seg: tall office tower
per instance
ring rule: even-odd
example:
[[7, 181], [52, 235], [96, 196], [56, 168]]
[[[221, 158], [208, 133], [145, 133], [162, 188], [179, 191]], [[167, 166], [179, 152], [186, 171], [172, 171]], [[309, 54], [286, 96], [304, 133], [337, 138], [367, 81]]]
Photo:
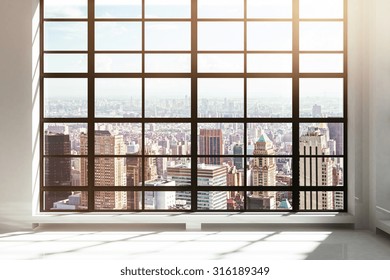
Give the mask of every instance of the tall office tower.
[[[71, 158], [60, 158], [52, 157], [45, 159], [45, 177], [44, 175], [45, 183], [44, 181], [45, 186], [71, 186], [72, 179], [71, 174]], [[54, 155], [70, 155], [71, 153], [70, 142], [69, 135], [60, 134], [54, 133], [45, 133], [45, 155], [49, 156]], [[58, 192], [52, 191], [50, 192], [45, 192], [45, 210], [49, 210], [54, 207], [54, 203], [68, 198], [72, 191], [64, 191]]]
[[237, 170], [236, 166], [230, 166], [228, 167], [227, 178], [227, 185], [230, 186], [242, 186], [242, 173]]
[[314, 106], [313, 104], [312, 111], [312, 117], [317, 118], [323, 117], [322, 116], [322, 109], [320, 105], [315, 104]]
[[[95, 160], [95, 186], [126, 186], [126, 159], [122, 157], [97, 157]], [[95, 155], [125, 155], [127, 150], [123, 140], [123, 136], [119, 135], [113, 135], [108, 131], [97, 130], [95, 133]], [[122, 209], [126, 208], [127, 199], [126, 196], [126, 192], [103, 192], [95, 192], [95, 207], [98, 209]]]
[[[80, 186], [88, 186], [88, 159], [85, 157], [81, 157], [80, 160]], [[80, 136], [80, 155], [84, 155], [84, 156], [88, 155], [88, 138], [86, 133], [81, 133]], [[83, 207], [87, 207], [88, 205], [88, 197], [87, 192], [82, 192], [81, 195], [81, 206]]]
[[334, 139], [330, 139], [328, 142], [329, 151], [330, 155], [336, 155], [337, 148], [336, 141]]
[[[241, 144], [235, 144], [233, 148], [233, 154], [236, 155], [243, 155], [243, 145]], [[244, 167], [244, 162], [243, 158], [234, 158], [234, 164], [238, 170], [243, 169]]]
[[[223, 137], [221, 129], [200, 129], [199, 137], [198, 141], [199, 145], [198, 155], [208, 155], [213, 156], [222, 155], [224, 147], [223, 146]], [[199, 159], [201, 163], [212, 164], [218, 164], [216, 165], [222, 164], [222, 159], [219, 157], [204, 157]]]
[[255, 144], [255, 148], [253, 153], [254, 157], [251, 162], [251, 176], [252, 182], [250, 183], [254, 186], [276, 186], [276, 163], [274, 157], [267, 157], [270, 155], [275, 155], [275, 152], [273, 148], [273, 144], [266, 134], [263, 132], [260, 136], [258, 140]]
[[327, 134], [327, 128], [309, 127], [307, 133], [300, 137], [300, 145], [299, 149], [300, 151], [300, 155], [310, 156], [311, 155], [330, 155], [330, 150], [328, 146], [328, 140], [329, 136]]
[[334, 194], [334, 209], [337, 210], [344, 209], [344, 192], [340, 191], [335, 191]]
[[131, 192], [127, 192], [127, 209], [132, 210], [141, 210], [142, 208], [142, 196], [141, 192], [135, 192], [129, 191]]
[[127, 186], [139, 186], [142, 179], [142, 161], [140, 157], [128, 157], [126, 161], [126, 176]]
[[145, 172], [143, 180], [146, 181], [150, 180], [154, 180], [158, 178], [157, 167], [157, 159], [153, 157], [148, 157], [144, 159], [144, 170]]
[[[300, 186], [332, 186], [334, 178], [333, 171], [334, 162], [333, 162], [332, 158], [326, 157], [308, 157], [300, 159], [300, 167], [299, 172]], [[330, 149], [328, 145], [329, 141], [328, 131], [327, 127], [318, 128], [310, 127], [305, 135], [300, 136], [300, 154], [308, 156], [314, 155], [315, 156], [321, 155], [328, 156], [330, 155]], [[334, 201], [333, 192], [326, 192], [322, 191], [312, 194], [309, 192], [300, 192], [300, 209], [305, 209], [305, 203], [306, 205], [306, 209], [321, 210], [333, 209], [334, 205]]]
[[329, 123], [328, 125], [329, 129], [329, 133], [330, 139], [332, 139], [336, 141], [336, 154], [339, 155], [343, 155], [343, 148], [344, 140], [343, 129], [343, 125], [338, 123]]

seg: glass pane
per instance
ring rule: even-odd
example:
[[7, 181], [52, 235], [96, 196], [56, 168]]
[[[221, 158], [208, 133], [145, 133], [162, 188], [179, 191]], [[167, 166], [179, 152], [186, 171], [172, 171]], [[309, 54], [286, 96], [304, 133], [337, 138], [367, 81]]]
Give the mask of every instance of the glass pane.
[[44, 69], [45, 73], [70, 73], [74, 72], [81, 73], [85, 73], [88, 71], [87, 66], [87, 54], [44, 54]]
[[[343, 186], [343, 173], [344, 167], [343, 163], [343, 158], [332, 158], [328, 157], [314, 158], [306, 157], [308, 158], [300, 158], [300, 186], [304, 186], [313, 187], [313, 186], [324, 187]], [[333, 142], [332, 149], [336, 149], [335, 142]]]
[[43, 196], [44, 202], [43, 209], [46, 211], [50, 210], [51, 211], [82, 210], [88, 210], [88, 191], [45, 191]]
[[244, 210], [244, 192], [240, 191], [198, 191], [197, 198], [198, 199], [197, 204], [198, 210], [224, 210], [231, 211]]
[[250, 117], [292, 117], [292, 78], [251, 78], [247, 80], [247, 116]]
[[191, 151], [191, 123], [146, 123], [145, 126], [145, 155], [190, 155]]
[[198, 157], [197, 174], [197, 182], [198, 186], [243, 186], [244, 176], [244, 169], [238, 169], [235, 163], [239, 165], [242, 164], [244, 159], [241, 157]]
[[300, 155], [344, 155], [344, 145], [343, 124], [341, 123], [300, 123]]
[[114, 191], [95, 191], [94, 196], [95, 210], [142, 210], [142, 192], [136, 192]]
[[73, 50], [78, 50], [80, 51], [87, 50], [87, 22], [44, 22], [44, 50], [47, 51], [64, 50], [62, 51]]
[[163, 0], [165, 1], [157, 0], [145, 0], [145, 17], [148, 18], [191, 18], [191, 0]]
[[98, 73], [142, 73], [142, 54], [95, 54], [95, 72]]
[[82, 186], [88, 186], [88, 159], [84, 157], [45, 157], [44, 162], [44, 186], [52, 187], [61, 186], [73, 186], [77, 187]]
[[331, 117], [343, 117], [343, 107], [344, 85], [344, 80], [341, 78], [302, 78], [300, 81], [300, 117], [314, 117], [318, 118]]
[[300, 51], [342, 51], [344, 43], [343, 24], [342, 22], [300, 22]]
[[186, 191], [155, 191], [157, 192], [151, 191], [145, 191], [145, 199], [144, 197], [145, 205], [145, 210], [191, 210], [191, 195]]
[[97, 51], [106, 50], [142, 50], [142, 24], [139, 22], [95, 22], [95, 47]]
[[235, 50], [244, 50], [244, 24], [240, 22], [198, 22], [198, 51], [209, 51], [218, 50], [222, 51]]
[[108, 0], [110, 1], [104, 0], [95, 0], [95, 17], [98, 18], [142, 18], [142, 0]]
[[307, 18], [311, 19], [318, 18], [327, 18], [331, 19], [336, 18], [340, 19], [343, 18], [344, 8], [344, 0], [300, 0], [299, 4], [300, 6], [300, 18]]
[[88, 143], [87, 128], [87, 124], [83, 123], [44, 123], [44, 155], [87, 155], [87, 150], [85, 144]]
[[198, 0], [198, 18], [244, 18], [244, 0]]
[[95, 123], [95, 155], [128, 155], [141, 154], [142, 150], [142, 127], [140, 123]]
[[247, 17], [250, 18], [292, 18], [292, 0], [247, 0]]
[[[191, 186], [191, 158], [167, 157], [146, 157], [145, 160], [145, 174], [144, 176], [145, 186], [161, 186], [165, 187], [180, 186]], [[181, 154], [180, 152], [175, 154]]]
[[344, 192], [340, 191], [322, 191], [316, 192], [304, 191], [300, 191], [300, 198], [299, 209], [302, 210], [344, 210]]
[[300, 54], [300, 72], [303, 73], [342, 73], [344, 70], [344, 54]]
[[65, 1], [61, 0], [44, 0], [44, 18], [87, 18], [87, 0], [69, 0]]
[[231, 79], [225, 78], [206, 78], [202, 79], [198, 79], [198, 116], [205, 118], [213, 117], [234, 118], [242, 118], [244, 115], [244, 79], [238, 78]]
[[191, 24], [188, 22], [145, 22], [145, 49], [149, 51], [164, 50], [168, 50], [187, 51], [191, 50]]
[[292, 186], [292, 158], [272, 157], [253, 157], [248, 159], [247, 170], [247, 186], [281, 187]]
[[142, 94], [142, 80], [137, 78], [97, 78], [95, 81], [95, 113], [96, 117], [119, 117], [117, 118], [126, 117], [141, 117], [142, 105], [141, 106]]
[[185, 78], [147, 78], [145, 81], [145, 113], [146, 117], [174, 117], [178, 118], [189, 117], [191, 116], [191, 79]]
[[145, 54], [145, 72], [150, 73], [191, 73], [191, 54]]
[[63, 118], [87, 117], [87, 79], [81, 78], [44, 78], [44, 98], [45, 118], [54, 118], [52, 117]]
[[[244, 125], [241, 123], [198, 123], [198, 155], [233, 155], [235, 151], [237, 155], [240, 150], [234, 151], [234, 147], [238, 144], [244, 143]], [[240, 154], [244, 154], [242, 149]]]
[[286, 210], [284, 211], [292, 210], [292, 192], [286, 191], [247, 191], [247, 209], [250, 210]]
[[292, 155], [292, 123], [248, 123], [247, 128], [248, 137], [247, 154], [250, 155], [262, 156], [273, 155]]
[[244, 73], [244, 54], [198, 54], [198, 72], [201, 73]]
[[247, 54], [247, 72], [250, 73], [292, 73], [292, 54]]
[[279, 51], [292, 51], [292, 22], [248, 22], [247, 26], [248, 30], [248, 44], [247, 49], [251, 51], [257, 51], [255, 50], [266, 51], [276, 50]]

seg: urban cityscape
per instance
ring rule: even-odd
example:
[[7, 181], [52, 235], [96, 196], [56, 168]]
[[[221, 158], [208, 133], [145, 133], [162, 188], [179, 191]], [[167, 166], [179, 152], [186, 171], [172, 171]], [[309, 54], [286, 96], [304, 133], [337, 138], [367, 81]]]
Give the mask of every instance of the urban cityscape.
[[[210, 191], [197, 191], [197, 210], [291, 210], [293, 201], [292, 191], [240, 191], [246, 187], [271, 187], [287, 189], [293, 185], [292, 146], [292, 123], [223, 123], [197, 123], [197, 162], [192, 162], [191, 151], [191, 123], [95, 123], [94, 168], [94, 187], [128, 187], [130, 191], [94, 191], [94, 210], [191, 210], [192, 167], [197, 169], [197, 187], [208, 187]], [[45, 191], [44, 210], [88, 210], [88, 191], [83, 189], [89, 185], [88, 156], [88, 128], [86, 123], [47, 123], [44, 128], [45, 132], [44, 139], [44, 186], [51, 187], [61, 186], [74, 187], [76, 191]], [[343, 130], [342, 123], [300, 123], [300, 157], [299, 174], [299, 187], [326, 187], [343, 186]], [[343, 209], [344, 200], [343, 192], [333, 191], [306, 192], [300, 191], [300, 210], [332, 210]], [[131, 187], [142, 187], [150, 189], [157, 186], [159, 191], [131, 191]], [[317, 114], [320, 106], [313, 106], [313, 114]], [[245, 145], [244, 128], [246, 124], [247, 142]], [[235, 191], [226, 190], [237, 186]], [[165, 189], [176, 188], [175, 192]], [[244, 201], [246, 196], [246, 209]]]

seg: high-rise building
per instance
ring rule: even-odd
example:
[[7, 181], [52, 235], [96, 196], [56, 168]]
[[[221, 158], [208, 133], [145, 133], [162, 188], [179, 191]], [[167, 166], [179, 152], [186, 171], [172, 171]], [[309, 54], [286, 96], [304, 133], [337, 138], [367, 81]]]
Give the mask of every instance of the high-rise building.
[[343, 125], [339, 123], [329, 123], [328, 126], [330, 139], [332, 139], [336, 141], [336, 154], [339, 155], [343, 155], [344, 133], [343, 135]]
[[263, 132], [255, 144], [255, 148], [253, 153], [254, 157], [251, 162], [251, 184], [254, 186], [276, 186], [276, 163], [274, 157], [268, 157], [271, 155], [275, 155], [275, 152], [273, 148], [273, 144], [266, 134]]
[[200, 129], [199, 137], [198, 142], [199, 147], [198, 154], [201, 155], [214, 156], [212, 157], [206, 157], [200, 158], [200, 163], [213, 164], [222, 164], [222, 159], [217, 155], [222, 155], [224, 150], [223, 143], [223, 135], [221, 129]]
[[[51, 157], [49, 158], [45, 158], [45, 167], [44, 182], [45, 186], [72, 186], [71, 165], [71, 157]], [[45, 155], [49, 156], [54, 155], [71, 155], [71, 145], [69, 135], [67, 135], [56, 133], [45, 133]], [[44, 209], [49, 210], [54, 207], [54, 203], [66, 199], [71, 195], [71, 191], [63, 191], [59, 192], [53, 191], [45, 192], [45, 204]]]
[[[88, 162], [87, 158], [83, 157], [81, 157], [80, 162], [80, 182], [81, 186], [88, 186]], [[87, 134], [83, 133], [81, 133], [80, 138], [80, 154], [84, 156], [88, 155], [88, 139]]]
[[142, 161], [140, 157], [128, 157], [126, 160], [126, 178], [127, 186], [139, 186], [142, 179]]
[[[323, 155], [324, 157], [309, 157], [300, 159], [300, 167], [299, 176], [300, 186], [333, 186], [334, 174], [333, 169], [334, 163], [331, 157], [326, 157], [330, 155], [329, 140], [329, 130], [326, 124], [325, 126], [317, 128], [318, 127], [309, 127], [306, 134], [302, 135], [300, 138], [300, 155], [313, 156]], [[320, 191], [316, 193], [306, 192], [300, 192], [300, 209], [305, 209], [305, 203], [306, 205], [306, 209], [315, 210], [333, 210], [334, 206], [334, 193], [330, 192]]]
[[[233, 148], [233, 154], [236, 155], [243, 155], [243, 145], [241, 144], [235, 144]], [[244, 167], [244, 162], [243, 158], [234, 158], [234, 164], [238, 170], [243, 169]]]
[[227, 179], [227, 185], [230, 186], [242, 186], [242, 177], [243, 179], [242, 173], [237, 170], [236, 166], [232, 165], [234, 166], [228, 166]]
[[[126, 171], [126, 159], [122, 157], [97, 157], [95, 160], [95, 186], [126, 186], [127, 182]], [[127, 150], [126, 146], [121, 135], [112, 135], [108, 130], [95, 130], [95, 155], [125, 155]], [[127, 201], [126, 192], [103, 192], [95, 192], [95, 207], [98, 209], [126, 209]]]

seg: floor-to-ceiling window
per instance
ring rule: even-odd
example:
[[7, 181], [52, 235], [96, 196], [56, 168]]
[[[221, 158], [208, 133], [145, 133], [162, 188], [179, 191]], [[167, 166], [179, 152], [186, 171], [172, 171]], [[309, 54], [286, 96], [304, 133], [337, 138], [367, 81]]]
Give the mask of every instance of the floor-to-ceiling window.
[[346, 167], [347, 90], [346, 23], [346, 2], [340, 0], [41, 0], [41, 211], [261, 211], [345, 211], [347, 186]]

